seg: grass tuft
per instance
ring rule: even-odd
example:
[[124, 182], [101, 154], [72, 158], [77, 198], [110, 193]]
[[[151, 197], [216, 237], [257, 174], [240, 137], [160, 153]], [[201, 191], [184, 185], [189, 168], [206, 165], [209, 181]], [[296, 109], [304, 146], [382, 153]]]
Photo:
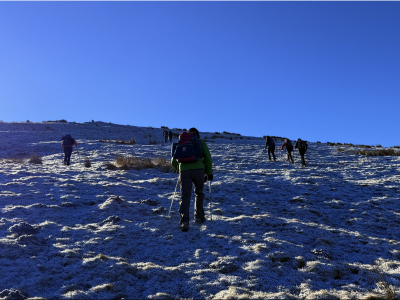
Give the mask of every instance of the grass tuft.
[[116, 156], [116, 164], [121, 167], [121, 169], [125, 170], [134, 169], [138, 170], [152, 168], [154, 167], [153, 162], [152, 164], [151, 159], [147, 158], [139, 158], [135, 156], [125, 156], [118, 154]]
[[388, 282], [385, 275], [383, 274], [381, 270], [377, 269], [372, 270], [377, 276], [375, 279], [377, 285], [379, 289], [381, 289], [383, 293], [381, 294], [374, 294], [366, 295], [368, 296], [362, 299], [367, 300], [397, 300], [399, 299], [394, 289]]
[[109, 162], [106, 162], [105, 165], [106, 169], [109, 170], [115, 170], [117, 167], [113, 164]]
[[359, 150], [351, 151], [351, 153], [364, 155], [371, 156], [400, 156], [400, 152], [397, 152], [393, 149], [381, 149], [377, 150]]
[[174, 170], [169, 160], [168, 160], [164, 157], [156, 157], [153, 161], [156, 166], [156, 168], [162, 172], [168, 173], [170, 172], [174, 172]]
[[122, 140], [124, 139], [118, 140], [99, 140], [99, 142], [106, 143], [110, 143], [125, 144], [132, 145], [136, 144], [136, 140], [132, 138], [128, 141]]
[[22, 158], [8, 158], [4, 160], [6, 161], [4, 162], [9, 163], [22, 163], [20, 164], [24, 163], [24, 159]]
[[137, 170], [148, 169], [155, 168], [163, 172], [173, 172], [174, 170], [169, 162], [166, 158], [162, 157], [157, 157], [152, 160], [151, 158], [141, 158], [134, 156], [125, 156], [118, 154], [116, 156], [116, 164], [123, 170], [128, 170], [132, 169]]
[[110, 258], [108, 256], [101, 253], [96, 256], [102, 261], [106, 261]]
[[84, 160], [84, 166], [88, 168], [91, 167], [91, 163], [89, 157], [85, 157]]
[[29, 160], [30, 163], [38, 164], [42, 164], [42, 159], [37, 153], [33, 153], [35, 154], [32, 154]]

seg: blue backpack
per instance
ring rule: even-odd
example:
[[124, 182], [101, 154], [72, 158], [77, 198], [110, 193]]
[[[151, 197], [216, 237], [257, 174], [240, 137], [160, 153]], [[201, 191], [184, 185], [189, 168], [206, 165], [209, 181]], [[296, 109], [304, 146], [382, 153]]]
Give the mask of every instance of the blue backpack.
[[178, 143], [173, 143], [171, 151], [171, 156], [179, 162], [184, 163], [196, 162], [203, 154], [200, 139], [197, 138], [195, 133], [187, 132], [182, 132], [179, 138]]

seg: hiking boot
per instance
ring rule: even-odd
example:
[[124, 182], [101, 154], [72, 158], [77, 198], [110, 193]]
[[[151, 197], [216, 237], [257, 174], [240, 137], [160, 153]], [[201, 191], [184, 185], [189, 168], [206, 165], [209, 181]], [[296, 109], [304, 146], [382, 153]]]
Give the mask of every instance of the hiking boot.
[[195, 217], [195, 222], [196, 224], [200, 224], [204, 222], [205, 222], [206, 219], [205, 218], [201, 219], [200, 217]]
[[189, 228], [189, 222], [183, 222], [180, 226], [180, 227], [183, 232], [187, 232]]

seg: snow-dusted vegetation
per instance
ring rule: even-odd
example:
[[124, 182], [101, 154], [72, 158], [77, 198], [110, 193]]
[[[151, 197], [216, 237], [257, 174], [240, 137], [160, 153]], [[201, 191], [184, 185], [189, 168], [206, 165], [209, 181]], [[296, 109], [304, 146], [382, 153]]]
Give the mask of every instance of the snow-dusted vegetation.
[[[162, 144], [162, 129], [117, 125], [99, 122], [79, 123], [31, 123], [0, 123], [0, 298], [11, 299], [37, 298], [56, 299], [172, 299], [176, 298], [215, 299], [389, 299], [400, 293], [400, 156], [365, 156], [350, 152], [358, 150], [356, 146], [347, 146], [345, 151], [337, 151], [338, 147], [320, 143], [310, 143], [306, 154], [307, 168], [300, 168], [298, 154], [294, 152], [296, 165], [288, 164], [277, 149], [278, 162], [270, 162], [264, 149], [265, 139], [230, 134], [200, 133], [206, 140], [214, 160], [214, 180], [212, 184], [212, 222], [210, 218], [209, 200], [205, 202], [207, 221], [199, 226], [191, 220], [189, 232], [179, 231], [178, 194], [172, 207], [171, 218], [167, 217], [177, 180], [177, 174], [154, 167], [122, 170], [115, 156], [169, 160], [171, 143]], [[70, 166], [64, 166], [60, 137], [69, 132], [79, 143], [72, 155]], [[29, 158], [36, 153], [42, 163], [30, 163]], [[107, 163], [115, 165], [113, 170], [106, 168]]]

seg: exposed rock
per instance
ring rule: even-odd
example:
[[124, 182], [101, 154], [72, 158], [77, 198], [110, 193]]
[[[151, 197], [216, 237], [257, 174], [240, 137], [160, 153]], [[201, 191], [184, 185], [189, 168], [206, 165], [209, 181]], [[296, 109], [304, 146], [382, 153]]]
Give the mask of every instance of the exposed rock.
[[166, 209], [164, 207], [160, 206], [160, 207], [152, 209], [153, 213], [160, 214], [166, 212]]
[[40, 246], [45, 244], [45, 240], [41, 239], [38, 238], [33, 235], [22, 235], [17, 238], [18, 244], [27, 245], [36, 245]]
[[140, 200], [140, 203], [145, 204], [152, 206], [154, 206], [158, 205], [158, 202], [150, 199], [145, 199], [147, 200]]
[[35, 228], [29, 224], [24, 222], [21, 222], [21, 223], [11, 226], [8, 230], [12, 233], [14, 233], [20, 235], [29, 235], [38, 233], [38, 229]]
[[286, 262], [290, 260], [290, 255], [284, 252], [277, 251], [272, 253], [271, 253], [266, 256], [273, 262]]
[[6, 300], [21, 300], [29, 298], [27, 297], [29, 296], [25, 293], [21, 291], [13, 289], [6, 289], [1, 292], [0, 293], [0, 298]]
[[239, 267], [234, 263], [229, 261], [217, 261], [210, 264], [210, 268], [215, 269], [219, 272], [224, 274], [229, 273], [235, 272]]
[[109, 216], [107, 219], [102, 222], [103, 224], [107, 223], [111, 223], [115, 224], [116, 222], [121, 221], [121, 218], [117, 216], [112, 215], [114, 216]]

